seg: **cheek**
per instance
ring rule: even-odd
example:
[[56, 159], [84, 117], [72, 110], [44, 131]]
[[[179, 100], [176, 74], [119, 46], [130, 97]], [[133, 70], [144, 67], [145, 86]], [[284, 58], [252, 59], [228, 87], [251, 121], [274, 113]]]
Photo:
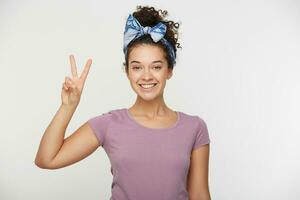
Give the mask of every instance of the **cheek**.
[[128, 80], [129, 79], [131, 83], [135, 84], [139, 78], [138, 79], [138, 75], [132, 73], [128, 76]]
[[168, 73], [164, 72], [166, 73], [158, 73], [156, 77], [158, 78], [156, 79], [162, 80], [166, 80], [168, 77]]

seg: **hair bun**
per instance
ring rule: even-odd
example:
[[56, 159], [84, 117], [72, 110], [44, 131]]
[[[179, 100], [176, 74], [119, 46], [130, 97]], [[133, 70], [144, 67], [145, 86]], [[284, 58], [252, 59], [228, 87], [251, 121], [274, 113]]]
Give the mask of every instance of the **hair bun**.
[[174, 48], [176, 52], [177, 48], [182, 48], [178, 42], [178, 34], [179, 24], [180, 23], [164, 19], [168, 16], [168, 11], [166, 10], [160, 10], [162, 9], [157, 10], [153, 7], [147, 6], [140, 6], [140, 5], [136, 7], [136, 11], [132, 14], [139, 22], [142, 26], [148, 26], [152, 27], [156, 25], [156, 24], [160, 22], [164, 23], [167, 27], [167, 31], [165, 37], [172, 45]]
[[[169, 45], [171, 45], [175, 55], [171, 57], [168, 52], [166, 45], [162, 44], [162, 42], [155, 44], [161, 46], [164, 50], [168, 63], [168, 67], [173, 69], [175, 63], [173, 58], [172, 57], [176, 57], [177, 48], [182, 48], [178, 42], [178, 35], [179, 23], [173, 21], [167, 20], [165, 19], [168, 15], [168, 11], [164, 10], [157, 10], [153, 7], [147, 6], [140, 6], [140, 4], [132, 14], [134, 18], [136, 18], [142, 27], [154, 27], [160, 22], [166, 25], [166, 32], [164, 36], [164, 39], [168, 41]], [[128, 56], [130, 53], [133, 47], [140, 44], [152, 44], [154, 43], [150, 36], [147, 33], [131, 42], [127, 45], [128, 50], [125, 56], [125, 63], [123, 63], [126, 68], [126, 72], [128, 69]]]

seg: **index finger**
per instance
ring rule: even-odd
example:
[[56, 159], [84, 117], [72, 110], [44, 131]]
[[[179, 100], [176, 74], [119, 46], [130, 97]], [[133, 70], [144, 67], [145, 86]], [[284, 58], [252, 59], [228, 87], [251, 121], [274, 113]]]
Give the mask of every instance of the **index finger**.
[[88, 61], [87, 61], [83, 71], [80, 77], [81, 79], [86, 80], [86, 78], [88, 74], [90, 67], [92, 63], [92, 59], [88, 59]]
[[74, 55], [71, 54], [69, 57], [71, 66], [71, 70], [73, 77], [78, 77], [76, 64], [75, 60]]

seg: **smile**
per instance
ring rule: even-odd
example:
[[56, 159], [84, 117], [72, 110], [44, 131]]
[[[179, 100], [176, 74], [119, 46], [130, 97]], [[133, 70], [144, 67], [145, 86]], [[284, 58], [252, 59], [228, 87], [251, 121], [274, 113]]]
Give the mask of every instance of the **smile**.
[[140, 84], [138, 85], [144, 89], [150, 89], [157, 85], [157, 83], [153, 83], [155, 84]]

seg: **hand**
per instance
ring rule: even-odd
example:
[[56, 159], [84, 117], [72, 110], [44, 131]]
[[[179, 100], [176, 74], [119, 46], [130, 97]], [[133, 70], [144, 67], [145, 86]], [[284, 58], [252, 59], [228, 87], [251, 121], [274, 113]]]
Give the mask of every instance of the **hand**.
[[81, 95], [84, 85], [86, 79], [91, 65], [92, 63], [92, 59], [88, 59], [88, 60], [80, 77], [78, 77], [77, 72], [77, 70], [74, 56], [70, 55], [69, 57], [71, 66], [72, 77], [71, 78], [67, 76], [65, 77], [65, 81], [62, 86], [62, 91], [61, 95], [62, 103], [63, 105], [76, 106], [79, 104], [80, 99]]

